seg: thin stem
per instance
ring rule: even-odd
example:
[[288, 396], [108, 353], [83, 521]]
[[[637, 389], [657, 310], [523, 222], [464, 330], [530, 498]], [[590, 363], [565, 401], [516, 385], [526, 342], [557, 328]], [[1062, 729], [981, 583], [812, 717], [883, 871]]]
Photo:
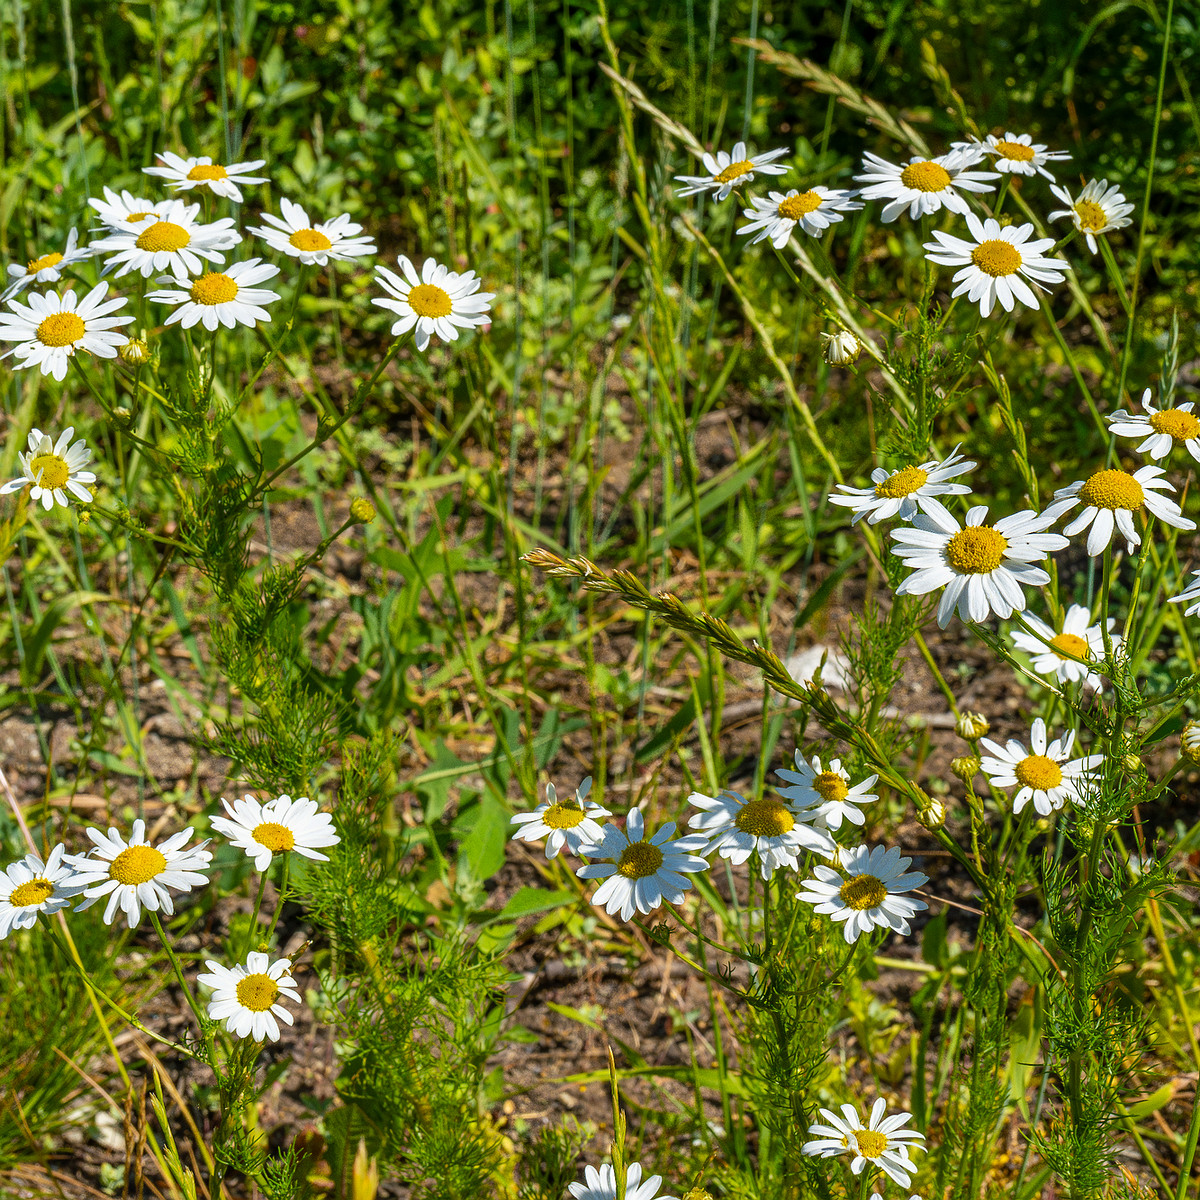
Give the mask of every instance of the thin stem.
[[274, 932], [283, 906], [287, 888], [290, 862], [290, 854], [285, 851], [283, 858], [280, 883], [278, 888], [276, 904], [266, 936], [268, 941]]
[[181, 965], [167, 937], [157, 911], [149, 910], [151, 921], [169, 959], [171, 963], [178, 982], [186, 1000], [202, 1031], [205, 1029], [206, 1020], [201, 1011], [191, 988], [184, 977]]
[[267, 872], [260, 872], [260, 879], [253, 908], [253, 912], [248, 931], [244, 949], [241, 959], [245, 958], [254, 947], [256, 933], [258, 926], [260, 911], [267, 878]]

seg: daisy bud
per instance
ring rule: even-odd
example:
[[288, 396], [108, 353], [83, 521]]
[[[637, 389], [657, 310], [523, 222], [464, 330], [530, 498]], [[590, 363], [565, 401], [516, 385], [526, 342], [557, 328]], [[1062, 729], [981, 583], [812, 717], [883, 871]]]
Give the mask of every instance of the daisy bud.
[[927, 803], [918, 810], [918, 820], [923, 827], [931, 831], [935, 831], [944, 825], [946, 818], [946, 807], [940, 798], [932, 797], [926, 797]]
[[150, 353], [147, 339], [132, 337], [117, 349], [117, 353], [122, 360], [131, 366], [142, 366], [150, 360]]
[[695, 1187], [684, 1194], [682, 1200], [714, 1200], [709, 1192], [702, 1187]]
[[854, 362], [862, 351], [862, 344], [854, 335], [845, 330], [841, 330], [834, 334], [821, 333], [824, 350], [824, 359], [827, 364], [836, 365], [844, 365]]
[[1124, 756], [1122, 760], [1122, 766], [1126, 773], [1132, 775], [1137, 775], [1143, 771], [1143, 762], [1139, 756], [1131, 753]]
[[350, 514], [353, 520], [359, 523], [368, 524], [374, 520], [376, 515], [376, 509], [370, 501], [363, 497], [357, 497], [350, 504]]
[[1183, 729], [1181, 736], [1181, 755], [1194, 764], [1200, 765], [1200, 722], [1192, 720], [1187, 722]]
[[955, 728], [959, 737], [965, 740], [973, 741], [985, 736], [990, 732], [990, 724], [983, 714], [964, 710], [957, 718]]
[[970, 786], [974, 777], [979, 771], [981, 767], [981, 761], [979, 757], [972, 755], [953, 758], [950, 765], [951, 772], [966, 785]]

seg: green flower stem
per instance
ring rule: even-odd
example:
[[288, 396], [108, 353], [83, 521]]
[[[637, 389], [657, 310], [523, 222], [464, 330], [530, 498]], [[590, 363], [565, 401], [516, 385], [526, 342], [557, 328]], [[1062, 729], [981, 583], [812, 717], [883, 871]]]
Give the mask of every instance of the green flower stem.
[[148, 910], [153, 925], [157, 934], [172, 965], [176, 977], [186, 1000], [202, 1031], [206, 1028], [206, 1019], [202, 1013], [192, 990], [184, 976], [181, 965], [167, 937], [157, 911]]
[[254, 947], [261, 906], [266, 884], [268, 871], [260, 872], [260, 877], [244, 949], [239, 961], [244, 960]]
[[284, 901], [287, 888], [290, 863], [290, 852], [284, 851], [283, 858], [280, 883], [278, 887], [276, 903], [266, 937], [268, 941], [275, 930]]

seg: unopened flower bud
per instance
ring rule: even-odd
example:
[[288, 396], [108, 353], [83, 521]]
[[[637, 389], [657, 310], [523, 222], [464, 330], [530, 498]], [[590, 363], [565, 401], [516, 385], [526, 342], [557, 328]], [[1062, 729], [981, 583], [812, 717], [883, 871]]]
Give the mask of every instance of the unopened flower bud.
[[990, 724], [984, 715], [980, 713], [964, 710], [957, 718], [955, 728], [959, 737], [965, 740], [976, 740], [987, 735], [990, 729]]
[[713, 1198], [707, 1190], [698, 1186], [686, 1192], [681, 1200], [713, 1200]]
[[350, 514], [353, 520], [359, 523], [368, 524], [376, 518], [376, 510], [372, 503], [364, 497], [357, 497], [350, 504]]
[[1130, 753], [1124, 756], [1122, 760], [1122, 765], [1125, 772], [1132, 775], [1136, 775], [1143, 771], [1143, 764], [1142, 760], [1138, 755]]
[[969, 786], [981, 767], [981, 760], [977, 756], [969, 755], [955, 758], [951, 760], [950, 767], [952, 773], [964, 783]]
[[1186, 723], [1181, 734], [1181, 755], [1194, 764], [1200, 765], [1200, 722], [1192, 720]]
[[114, 419], [120, 422], [129, 422], [132, 418], [132, 413], [127, 407], [119, 406], [113, 410], [113, 414]]
[[918, 820], [922, 826], [931, 831], [937, 830], [945, 824], [946, 816], [946, 806], [940, 798], [931, 797], [927, 805], [918, 811]]
[[862, 351], [862, 345], [858, 338], [846, 330], [841, 330], [834, 334], [821, 333], [821, 337], [824, 345], [824, 359], [826, 363], [833, 365], [844, 365], [854, 362]]
[[150, 354], [148, 342], [145, 338], [132, 337], [119, 347], [117, 353], [122, 360], [131, 366], [142, 366], [150, 360]]

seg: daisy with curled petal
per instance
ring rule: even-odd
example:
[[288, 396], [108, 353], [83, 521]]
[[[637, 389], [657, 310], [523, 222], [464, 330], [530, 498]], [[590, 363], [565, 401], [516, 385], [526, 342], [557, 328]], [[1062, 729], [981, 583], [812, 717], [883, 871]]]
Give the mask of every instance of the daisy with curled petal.
[[209, 821], [212, 827], [230, 839], [234, 846], [245, 851], [260, 873], [268, 870], [273, 854], [294, 852], [312, 860], [328, 861], [328, 856], [319, 850], [339, 844], [340, 838], [334, 829], [331, 814], [319, 812], [317, 802], [306, 797], [294, 799], [285, 794], [263, 804], [253, 795], [247, 794], [231, 803], [221, 798], [228, 817], [214, 817]]
[[75, 883], [80, 885], [84, 899], [76, 911], [88, 908], [107, 895], [108, 900], [103, 919], [106, 925], [111, 925], [119, 907], [125, 914], [129, 928], [134, 928], [140, 919], [142, 906], [152, 912], [174, 913], [172, 891], [187, 892], [208, 882], [203, 872], [208, 869], [213, 854], [203, 849], [209, 839], [185, 850], [184, 845], [194, 834], [188, 826], [155, 847], [145, 837], [145, 821], [134, 820], [128, 841], [123, 840], [116, 828], [110, 828], [107, 836], [91, 826], [85, 830], [94, 845], [89, 854], [67, 855], [66, 859], [76, 870]]
[[167, 319], [167, 326], [179, 321], [186, 330], [201, 322], [206, 330], [215, 331], [219, 324], [231, 329], [240, 324], [252, 327], [259, 321], [270, 322], [271, 316], [262, 305], [278, 300], [279, 293], [254, 286], [276, 276], [280, 268], [254, 257], [230, 266], [224, 272], [207, 272], [193, 280], [177, 275], [173, 279], [164, 276], [159, 282], [173, 283], [178, 286], [147, 293], [147, 299], [177, 306]]
[[224, 251], [241, 242], [242, 236], [234, 229], [232, 217], [209, 223], [197, 221], [201, 205], [172, 200], [161, 206], [154, 218], [117, 225], [108, 236], [93, 244], [96, 252], [104, 255], [104, 273], [115, 272], [118, 278], [133, 269], [146, 279], [156, 272], [170, 272], [178, 276], [197, 274], [204, 270], [204, 262], [219, 263], [224, 261]]
[[248, 232], [260, 237], [274, 249], [295, 258], [305, 265], [326, 265], [328, 261], [352, 261], [357, 258], [378, 253], [373, 238], [360, 236], [363, 226], [352, 222], [348, 213], [315, 225], [302, 207], [285, 198], [280, 203], [282, 218], [263, 213], [260, 218], [271, 228], [249, 228]]
[[901, 855], [898, 848], [870, 847], [840, 848], [839, 870], [821, 865], [814, 867], [816, 878], [803, 881], [804, 890], [796, 894], [796, 899], [815, 905], [815, 911], [844, 924], [844, 940], [853, 943], [876, 928], [888, 928], [907, 936], [912, 932], [908, 921], [919, 911], [927, 909], [927, 903], [904, 894], [928, 882], [928, 876], [920, 872], [908, 872], [912, 859]]
[[774, 161], [789, 152], [783, 148], [752, 156], [748, 155], [746, 143], [738, 141], [730, 154], [719, 150], [716, 155], [705, 153], [702, 158], [705, 174], [692, 176], [686, 175], [674, 176], [675, 180], [687, 185], [676, 192], [679, 198], [706, 192], [713, 192], [717, 201], [724, 201], [735, 186], [751, 182], [756, 174], [771, 175], [785, 174], [789, 168]]
[[1082, 503], [1085, 509], [1062, 531], [1070, 538], [1090, 526], [1086, 552], [1095, 558], [1111, 545], [1117, 532], [1125, 537], [1129, 554], [1142, 542], [1134, 523], [1134, 514], [1147, 510], [1166, 524], [1185, 530], [1196, 529], [1195, 522], [1182, 516], [1180, 508], [1173, 500], [1159, 494], [1159, 490], [1174, 491], [1173, 487], [1164, 477], [1164, 469], [1148, 464], [1132, 474], [1116, 468], [1106, 468], [1093, 473], [1087, 480], [1075, 482], [1056, 491], [1054, 499], [1044, 515], [1052, 521]]
[[809, 1134], [818, 1136], [803, 1145], [803, 1154], [825, 1158], [849, 1152], [853, 1155], [851, 1170], [854, 1175], [860, 1175], [868, 1163], [880, 1169], [901, 1186], [908, 1186], [916, 1167], [909, 1156], [912, 1149], [924, 1149], [925, 1136], [915, 1130], [903, 1129], [913, 1115], [904, 1111], [885, 1119], [886, 1101], [880, 1097], [875, 1102], [865, 1125], [854, 1105], [842, 1104], [842, 1118], [826, 1108], [819, 1109], [819, 1114], [828, 1124], [815, 1123], [809, 1127]]
[[893, 164], [869, 152], [864, 153], [863, 174], [855, 176], [855, 181], [869, 184], [858, 193], [863, 200], [883, 199], [887, 201], [880, 218], [886, 223], [892, 221], [906, 209], [913, 220], [945, 208], [960, 215], [968, 212], [967, 200], [958, 191], [982, 193], [994, 190], [994, 185], [987, 181], [999, 178], [995, 172], [970, 170], [983, 155], [977, 150], [956, 150], [933, 159], [916, 157], [903, 164]]
[[750, 221], [735, 231], [742, 235], [755, 234], [749, 245], [768, 239], [775, 248], [782, 250], [797, 227], [811, 236], [818, 237], [831, 225], [844, 220], [843, 213], [863, 209], [863, 204], [852, 200], [855, 192], [816, 186], [802, 193], [795, 188], [785, 193], [769, 191], [768, 198], [754, 197], [750, 199], [751, 206], [742, 212]]
[[598, 820], [612, 815], [610, 811], [595, 803], [584, 803], [592, 785], [592, 776], [587, 776], [572, 797], [559, 801], [554, 783], [547, 784], [545, 802], [530, 812], [517, 813], [511, 821], [523, 827], [513, 835], [513, 840], [536, 841], [547, 837], [546, 856], [548, 860], [557, 856], [565, 844], [573, 854], [585, 853], [603, 839], [604, 831]]
[[91, 502], [92, 494], [83, 484], [96, 482], [96, 474], [85, 469], [92, 458], [83, 438], [71, 444], [74, 427], [68, 426], [55, 441], [47, 434], [35, 428], [28, 435], [26, 453], [17, 452], [22, 474], [0, 486], [0, 495], [13, 493], [31, 484], [30, 499], [41, 504], [48, 512], [56, 503], [66, 508], [70, 502], [68, 494], [83, 502]]
[[[1084, 682], [1085, 686], [1098, 691], [1103, 688], [1103, 678], [1076, 659], [1095, 660], [1105, 656], [1103, 631], [1100, 624], [1091, 625], [1089, 608], [1073, 604], [1066, 613], [1061, 633], [1056, 633], [1045, 623], [1028, 613], [1022, 614], [1022, 619], [1033, 633], [1013, 629], [1012, 638], [1015, 645], [1033, 656], [1032, 667], [1038, 674], [1054, 676], [1060, 682]], [[1121, 637], [1113, 632], [1115, 618], [1108, 618], [1110, 639], [1114, 652], [1121, 644]], [[1075, 656], [1066, 658], [1060, 651]]]
[[1051, 191], [1067, 208], [1050, 213], [1048, 219], [1071, 218], [1076, 230], [1084, 234], [1090, 251], [1096, 254], [1098, 247], [1096, 236], [1132, 224], [1129, 215], [1136, 205], [1128, 203], [1117, 185], [1109, 186], [1107, 180], [1093, 180], [1084, 185], [1077, 200], [1073, 200], [1068, 189], [1052, 185]]
[[865, 817], [858, 805], [878, 799], [870, 790], [878, 779], [878, 775], [872, 775], [850, 788], [849, 776], [837, 758], [831, 760], [827, 767], [823, 767], [819, 756], [814, 756], [810, 764], [798, 749], [794, 753], [795, 771], [783, 767], [775, 773], [790, 786], [778, 789], [779, 793], [804, 809], [812, 809], [819, 827], [839, 829], [844, 819], [858, 826], [864, 825]]
[[62, 252], [52, 251], [30, 260], [24, 265], [13, 263], [9, 264], [7, 270], [12, 282], [0, 298], [4, 301], [34, 283], [40, 284], [57, 282], [66, 268], [88, 260], [96, 251], [94, 246], [78, 248], [78, 231], [72, 227]]
[[1067, 151], [1050, 151], [1045, 144], [1034, 144], [1031, 135], [1006, 132], [1002, 138], [989, 134], [981, 145], [981, 149], [993, 159], [992, 164], [998, 172], [1031, 176], [1039, 174], [1052, 181], [1055, 177], [1044, 167], [1047, 162], [1067, 161], [1072, 157]]
[[989, 316], [997, 300], [1007, 313], [1013, 311], [1017, 301], [1031, 308], [1039, 307], [1034, 290], [1049, 291], [1050, 286], [1061, 284], [1064, 273], [1071, 268], [1065, 260], [1043, 256], [1043, 252], [1055, 244], [1053, 238], [1029, 240], [1035, 229], [1032, 223], [1002, 226], [993, 217], [981, 222], [973, 213], [966, 213], [966, 221], [973, 240], [969, 241], [938, 231], [933, 232], [934, 242], [924, 243], [927, 259], [940, 265], [960, 267], [953, 278], [957, 286], [951, 294], [953, 298], [965, 294], [972, 303], [978, 303], [982, 317]]
[[175, 191], [198, 189], [208, 189], [211, 193], [240, 203], [243, 198], [238, 185], [248, 185], [268, 182], [267, 177], [251, 176], [250, 172], [264, 165], [266, 160], [253, 160], [221, 166], [207, 156], [183, 158], [169, 151], [155, 155], [161, 165], [143, 168], [144, 173], [166, 179], [170, 188]]
[[8, 312], [0, 312], [0, 339], [18, 343], [0, 358], [12, 355], [17, 359], [13, 369], [40, 367], [41, 373], [61, 382], [66, 376], [70, 358], [80, 349], [102, 358], [116, 358], [118, 348], [126, 339], [117, 329], [134, 321], [133, 315], [112, 315], [127, 302], [123, 296], [104, 301], [109, 284], [103, 281], [79, 300], [70, 288], [64, 295], [29, 293], [26, 305], [11, 299]]
[[971, 491], [967, 485], [949, 481], [974, 469], [977, 464], [959, 455], [957, 447], [946, 459], [929, 461], [918, 466], [906, 466], [893, 471], [878, 467], [870, 474], [874, 487], [861, 489], [839, 484], [840, 495], [830, 494], [829, 503], [853, 509], [852, 525], [866, 515], [869, 525], [898, 515], [901, 521], [910, 521], [920, 509], [930, 514], [935, 511], [949, 515], [937, 495], [967, 495]]
[[772, 797], [749, 800], [726, 788], [715, 798], [694, 791], [688, 798], [688, 803], [701, 810], [688, 821], [689, 828], [702, 832], [710, 839], [700, 852], [704, 857], [715, 850], [735, 866], [745, 862], [753, 852], [758, 853], [762, 878], [769, 881], [776, 868], [797, 868], [799, 854], [806, 851], [828, 856], [837, 849], [831, 838], [825, 831], [809, 826], [816, 814], [803, 812]]
[[1121, 409], [1105, 417], [1113, 435], [1145, 439], [1136, 449], [1157, 461], [1165, 458], [1176, 445], [1183, 446], [1195, 460], [1200, 461], [1200, 418], [1193, 414], [1194, 403], [1189, 401], [1167, 409], [1157, 409], [1150, 403], [1152, 392], [1148, 387], [1142, 394], [1141, 403], [1144, 413], [1127, 414]]
[[291, 1014], [279, 1001], [285, 997], [299, 1004], [301, 998], [291, 974], [291, 961], [284, 957], [271, 962], [266, 953], [250, 952], [245, 963], [228, 968], [212, 960], [205, 960], [208, 972], [197, 975], [197, 982], [211, 989], [213, 993], [207, 1007], [208, 1017], [224, 1023], [227, 1031], [240, 1038], [249, 1037], [256, 1041], [280, 1039], [280, 1030], [276, 1018], [291, 1026], [294, 1020]]
[[469, 328], [487, 323], [490, 303], [495, 294], [479, 292], [482, 282], [473, 271], [454, 273], [431, 258], [425, 259], [418, 277], [414, 264], [403, 254], [398, 259], [404, 279], [382, 266], [376, 268], [378, 281], [394, 299], [373, 298], [371, 303], [395, 312], [400, 318], [391, 328], [392, 335], [399, 336], [415, 328], [414, 341], [418, 351], [424, 351], [434, 333], [443, 341], [457, 341], [459, 328]]
[[1027, 509], [987, 525], [987, 507], [982, 505], [969, 508], [962, 529], [953, 517], [933, 512], [916, 514], [912, 527], [893, 530], [891, 536], [899, 545], [892, 551], [914, 570], [896, 589], [898, 595], [924, 595], [940, 587], [945, 587], [937, 612], [938, 625], [944, 629], [957, 608], [960, 619], [966, 622], [984, 621], [991, 612], [1003, 618], [1027, 608], [1022, 585], [1042, 586], [1050, 581], [1048, 573], [1033, 564], [1069, 544], [1065, 536], [1043, 532], [1054, 518], [1049, 510], [1041, 516]]
[[88, 205], [96, 211], [102, 225], [110, 228], [142, 224], [147, 220], [158, 215], [160, 211], [174, 202], [170, 200], [154, 202], [138, 197], [123, 189], [119, 195], [107, 187], [103, 187], [104, 199], [89, 198]]
[[679, 903], [691, 885], [685, 874], [708, 870], [708, 862], [691, 852], [704, 848], [709, 839], [703, 833], [672, 840], [677, 825], [669, 821], [649, 840], [644, 840], [644, 822], [640, 809], [634, 808], [628, 813], [625, 831], [612, 824], [604, 825], [602, 839], [587, 852], [590, 856], [612, 859], [613, 863], [590, 863], [575, 872], [579, 878], [601, 878], [605, 880], [592, 897], [592, 904], [605, 906], [610, 915], [620, 912], [622, 920], [629, 921], [635, 910], [648, 915], [664, 902]]
[[[615, 1169], [607, 1162], [597, 1169], [589, 1165], [585, 1167], [585, 1182], [573, 1182], [568, 1185], [568, 1189], [574, 1200], [616, 1200], [617, 1194]], [[659, 1195], [658, 1190], [663, 1178], [657, 1174], [642, 1181], [642, 1167], [638, 1162], [627, 1166], [625, 1200], [677, 1200], [676, 1196]]]
[[80, 889], [73, 883], [75, 872], [64, 860], [64, 846], [56, 845], [45, 862], [34, 852], [8, 866], [0, 876], [0, 939], [5, 939], [13, 929], [33, 928], [40, 912], [49, 915], [68, 907]]
[[1184, 603], [1189, 606], [1184, 610], [1184, 616], [1193, 616], [1200, 612], [1200, 571], [1193, 571], [1192, 576], [1192, 582], [1185, 587], [1178, 595], [1168, 598], [1169, 603]]
[[1027, 752], [1022, 743], [1012, 738], [1004, 747], [989, 738], [981, 738], [981, 746], [991, 753], [981, 759], [981, 769], [998, 788], [1020, 787], [1013, 802], [1013, 813], [1018, 815], [1031, 800], [1038, 814], [1046, 816], [1063, 807], [1065, 801], [1078, 802], [1104, 755], [1091, 755], [1071, 760], [1070, 755], [1074, 741], [1074, 731], [1068, 731], [1063, 737], [1048, 744], [1045, 724], [1041, 717], [1033, 721], [1030, 733], [1031, 750]]

